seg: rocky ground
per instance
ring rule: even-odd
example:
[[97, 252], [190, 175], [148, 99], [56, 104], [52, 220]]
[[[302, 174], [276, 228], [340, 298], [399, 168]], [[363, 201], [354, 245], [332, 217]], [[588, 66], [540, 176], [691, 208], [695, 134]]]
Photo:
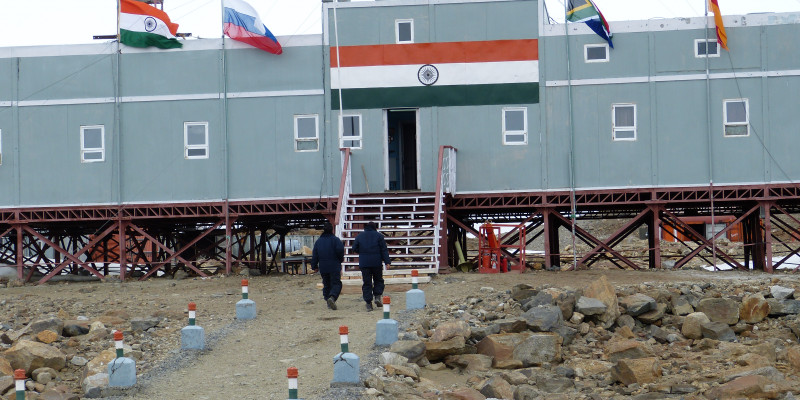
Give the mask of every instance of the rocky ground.
[[[376, 322], [382, 317], [380, 311], [366, 312], [357, 287], [348, 287], [339, 300], [337, 312], [327, 310], [317, 287], [319, 276], [266, 275], [250, 277], [250, 297], [258, 307], [256, 320], [239, 321], [234, 318], [242, 276], [117, 282], [65, 282], [34, 286], [10, 282], [0, 287], [0, 391], [7, 399], [15, 398], [12, 369], [24, 368], [28, 375], [26, 399], [65, 399], [103, 397], [110, 399], [287, 399], [287, 367], [299, 368], [299, 396], [306, 399], [472, 399], [759, 398], [792, 399], [800, 386], [794, 377], [800, 368], [799, 323], [800, 301], [793, 298], [800, 281], [796, 275], [686, 270], [664, 271], [627, 271], [599, 269], [573, 272], [530, 271], [523, 274], [492, 274], [456, 273], [438, 276], [422, 287], [429, 303], [425, 310], [404, 311], [406, 285], [392, 287], [393, 318], [399, 321], [401, 339], [389, 348], [374, 347]], [[333, 357], [339, 352], [338, 326], [350, 328], [350, 351], [360, 356], [362, 386], [332, 389]], [[124, 390], [106, 388], [107, 363], [114, 358], [113, 330], [124, 332], [125, 355], [137, 361], [137, 385]], [[187, 325], [186, 305], [191, 301], [197, 303], [197, 324], [206, 330], [206, 350], [181, 352], [180, 330]]]

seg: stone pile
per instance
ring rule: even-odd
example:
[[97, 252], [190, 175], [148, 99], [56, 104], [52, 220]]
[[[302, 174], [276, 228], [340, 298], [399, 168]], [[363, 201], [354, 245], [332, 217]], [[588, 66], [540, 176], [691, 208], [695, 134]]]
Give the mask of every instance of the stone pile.
[[[110, 310], [93, 319], [82, 316], [73, 317], [61, 308], [54, 316], [38, 320], [26, 321], [25, 315], [20, 311], [12, 319], [14, 325], [3, 324], [0, 328], [0, 396], [6, 399], [16, 399], [12, 370], [21, 369], [27, 372], [26, 391], [26, 400], [72, 400], [101, 397], [103, 391], [108, 385], [107, 365], [116, 357], [112, 335], [114, 329], [122, 329], [127, 339], [124, 349], [125, 355], [137, 361], [144, 371], [163, 354], [157, 348], [174, 346], [163, 344], [167, 342], [174, 343], [179, 333], [179, 321], [185, 320], [183, 313], [168, 314], [156, 312], [154, 316], [143, 318], [133, 318], [123, 309]], [[35, 310], [34, 314], [41, 315], [42, 310]], [[171, 319], [175, 327], [169, 327]]]
[[[424, 311], [401, 313], [401, 338], [379, 357], [381, 366], [370, 372], [365, 380], [369, 398], [472, 400], [492, 398], [521, 400], [536, 399], [738, 399], [743, 398], [794, 399], [794, 393], [800, 393], [800, 380], [794, 378], [800, 370], [800, 300], [794, 299], [795, 287], [782, 287], [776, 279], [742, 282], [722, 280], [701, 284], [643, 284], [615, 288], [603, 277], [585, 288], [532, 287], [523, 283], [503, 292], [484, 287], [479, 294], [444, 305], [431, 305]], [[456, 382], [445, 387], [442, 382]]]

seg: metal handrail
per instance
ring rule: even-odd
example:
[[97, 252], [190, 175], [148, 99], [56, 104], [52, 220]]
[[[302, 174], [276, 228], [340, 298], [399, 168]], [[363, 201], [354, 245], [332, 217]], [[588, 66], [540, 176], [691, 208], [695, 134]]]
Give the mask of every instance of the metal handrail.
[[346, 205], [349, 200], [352, 188], [350, 158], [351, 152], [351, 148], [341, 148], [342, 158], [342, 173], [339, 191], [339, 195], [334, 223], [336, 227], [336, 234], [341, 237], [343, 235], [345, 218], [342, 213], [346, 212]]
[[444, 145], [440, 146], [438, 158], [438, 172], [437, 176], [436, 189], [434, 213], [434, 225], [435, 261], [437, 268], [440, 263], [440, 254], [441, 222], [441, 216], [443, 208], [444, 193], [454, 193], [456, 184], [456, 154], [457, 150], [454, 146]]

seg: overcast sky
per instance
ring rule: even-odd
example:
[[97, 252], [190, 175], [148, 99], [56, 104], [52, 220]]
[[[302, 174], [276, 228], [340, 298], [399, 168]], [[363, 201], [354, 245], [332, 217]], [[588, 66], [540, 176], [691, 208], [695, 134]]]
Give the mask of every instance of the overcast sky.
[[[116, 31], [116, 0], [0, 0], [0, 47], [17, 46], [93, 43], [92, 35], [113, 35]], [[321, 33], [321, 0], [247, 0], [256, 9], [267, 26], [276, 36], [285, 36]], [[685, 17], [703, 15], [705, 0], [594, 0], [609, 21], [640, 19]], [[221, 36], [221, 0], [164, 0], [164, 9], [173, 21], [180, 24], [179, 32], [192, 33], [194, 37], [216, 38]], [[779, 12], [800, 11], [800, 0], [718, 0], [724, 14], [745, 14], [757, 12]], [[565, 0], [545, 0], [551, 16], [563, 18]]]

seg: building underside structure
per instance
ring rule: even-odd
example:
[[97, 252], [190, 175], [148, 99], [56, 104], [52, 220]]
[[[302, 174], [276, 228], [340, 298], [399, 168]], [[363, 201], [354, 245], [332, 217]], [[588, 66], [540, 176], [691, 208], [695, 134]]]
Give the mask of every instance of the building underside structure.
[[[800, 237], [800, 222], [793, 214], [800, 213], [800, 187], [791, 183], [738, 186], [565, 191], [448, 195], [444, 201], [448, 240], [442, 239], [440, 269], [458, 265], [456, 246], [473, 262], [477, 256], [467, 248], [467, 237], [479, 234], [477, 226], [486, 221], [521, 224], [525, 231], [526, 248], [540, 238], [545, 268], [590, 268], [601, 260], [606, 260], [623, 269], [663, 268], [660, 231], [666, 226], [683, 234], [679, 242], [688, 249], [669, 267], [680, 268], [697, 256], [711, 265], [725, 264], [736, 269], [756, 269], [771, 272], [800, 252], [799, 242], [777, 238], [773, 231], [786, 233], [780, 237]], [[217, 260], [221, 270], [230, 273], [235, 264], [268, 272], [277, 267], [271, 254], [285, 253], [284, 237], [295, 228], [318, 228], [324, 220], [334, 221], [339, 198], [320, 198], [238, 202], [220, 202], [143, 205], [20, 208], [0, 210], [0, 263], [17, 267], [18, 277], [24, 281], [44, 283], [54, 276], [68, 274], [91, 274], [101, 278], [118, 274], [121, 279], [143, 279], [173, 273], [179, 268], [203, 277], [212, 272], [202, 266], [209, 260]], [[681, 219], [687, 216], [710, 216], [713, 209], [714, 216], [733, 216], [736, 220], [709, 239], [697, 232]], [[648, 242], [647, 257], [626, 256], [614, 248], [645, 226]], [[744, 259], [729, 254], [715, 242], [737, 223], [742, 227]], [[617, 219], [625, 222], [614, 232], [604, 239], [580, 227], [580, 222], [593, 219]], [[586, 244], [592, 250], [574, 254], [561, 254], [559, 236], [572, 234], [574, 228], [575, 240]], [[519, 232], [512, 231], [499, 238], [504, 243], [519, 242]], [[513, 250], [505, 250], [511, 261], [516, 257]]]

